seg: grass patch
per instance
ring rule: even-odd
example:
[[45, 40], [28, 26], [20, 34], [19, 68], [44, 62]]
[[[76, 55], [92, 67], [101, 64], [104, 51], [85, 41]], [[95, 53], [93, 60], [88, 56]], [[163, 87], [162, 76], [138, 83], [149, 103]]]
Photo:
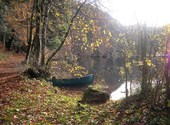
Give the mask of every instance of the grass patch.
[[0, 61], [5, 61], [14, 53], [12, 52], [4, 53], [0, 52]]
[[154, 125], [158, 124], [165, 125], [169, 123], [167, 114], [160, 106], [154, 108], [154, 110], [148, 107], [143, 106], [145, 102], [143, 102], [140, 104], [135, 102], [131, 102], [129, 106], [125, 106], [123, 102], [116, 102], [110, 101], [104, 104], [96, 105], [81, 104], [79, 101], [82, 95], [78, 94], [68, 95], [68, 91], [66, 92], [62, 88], [62, 91], [58, 88], [52, 86], [48, 83], [42, 80], [29, 80], [27, 79], [20, 83], [22, 86], [16, 91], [11, 91], [9, 98], [10, 104], [3, 107], [1, 115], [2, 117], [2, 121], [4, 121], [4, 124], [45, 124], [52, 125], [50, 124], [75, 125], [79, 124], [82, 125], [97, 125], [95, 124], [102, 125], [118, 125], [127, 124], [131, 125], [136, 124], [146, 124], [150, 125], [154, 124]]
[[0, 60], [1, 60], [3, 61], [7, 59], [7, 55], [4, 54], [0, 52]]

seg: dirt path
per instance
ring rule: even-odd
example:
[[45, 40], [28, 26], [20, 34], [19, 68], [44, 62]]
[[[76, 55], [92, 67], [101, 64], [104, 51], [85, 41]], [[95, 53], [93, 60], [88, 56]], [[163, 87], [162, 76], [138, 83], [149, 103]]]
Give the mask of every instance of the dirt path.
[[20, 74], [24, 69], [22, 65], [21, 64], [21, 63], [24, 59], [24, 55], [22, 54], [18, 54], [5, 51], [3, 51], [2, 46], [1, 44], [0, 47], [0, 52], [6, 55], [8, 55], [8, 56], [7, 60], [0, 60], [0, 110], [5, 104], [9, 104], [8, 99], [10, 97], [10, 93], [12, 90], [17, 91], [20, 85], [21, 84], [19, 84], [22, 79], [20, 76]]
[[14, 52], [4, 50], [3, 47], [2, 43], [1, 45], [0, 43], [0, 53], [1, 53], [6, 56], [6, 59], [2, 60], [1, 58], [0, 61], [0, 82], [1, 84], [4, 80], [14, 76], [18, 75], [22, 72], [23, 68], [23, 65], [22, 67], [21, 63], [24, 59], [24, 55], [22, 54], [18, 54]]
[[23, 68], [23, 65], [22, 67], [21, 63], [24, 59], [24, 56], [19, 54], [10, 54], [8, 59], [4, 61], [0, 61], [0, 83], [7, 79], [18, 75], [22, 72]]

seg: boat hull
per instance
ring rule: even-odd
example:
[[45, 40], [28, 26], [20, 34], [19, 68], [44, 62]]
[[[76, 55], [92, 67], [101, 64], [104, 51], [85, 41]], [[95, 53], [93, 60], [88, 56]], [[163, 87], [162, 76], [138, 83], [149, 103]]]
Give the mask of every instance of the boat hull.
[[57, 79], [54, 77], [51, 78], [53, 79], [49, 80], [52, 82], [53, 86], [80, 86], [87, 85], [93, 83], [94, 77], [94, 76], [95, 75], [92, 74], [82, 77], [67, 79]]

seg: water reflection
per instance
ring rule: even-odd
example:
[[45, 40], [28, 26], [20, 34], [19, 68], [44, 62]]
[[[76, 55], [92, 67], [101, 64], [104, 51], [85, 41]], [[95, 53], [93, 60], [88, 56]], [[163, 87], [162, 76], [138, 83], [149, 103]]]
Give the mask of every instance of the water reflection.
[[[112, 92], [110, 96], [110, 100], [118, 100], [124, 98], [125, 98], [126, 94], [125, 89], [125, 85], [126, 83], [122, 83], [124, 84], [121, 84], [121, 86], [113, 92]], [[130, 94], [130, 82], [127, 82], [127, 90], [128, 88], [129, 96]]]
[[[124, 82], [125, 83], [121, 84], [121, 86], [110, 94], [110, 100], [118, 100], [122, 99], [126, 97], [126, 93], [125, 89], [126, 91], [125, 87], [126, 83]], [[127, 82], [127, 84], [128, 96], [139, 93], [140, 92], [139, 88], [140, 89], [139, 87], [140, 85], [136, 83], [137, 84], [133, 84], [129, 82]]]
[[109, 85], [109, 84], [113, 86], [113, 85], [118, 83], [120, 80], [119, 72], [118, 68], [120, 65], [120, 63], [115, 60], [115, 62], [113, 59], [109, 58], [108, 59], [104, 58], [87, 58], [89, 59], [85, 58], [80, 58], [78, 59], [79, 65], [80, 65], [86, 68], [91, 75], [91, 73], [95, 74], [95, 82], [99, 82], [104, 81], [103, 84], [105, 84]]

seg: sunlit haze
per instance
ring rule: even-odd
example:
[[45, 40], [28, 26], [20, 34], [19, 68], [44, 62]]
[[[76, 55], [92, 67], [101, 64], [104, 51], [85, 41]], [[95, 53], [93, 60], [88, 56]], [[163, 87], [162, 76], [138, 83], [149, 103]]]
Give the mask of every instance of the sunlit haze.
[[108, 10], [111, 16], [120, 22], [121, 24], [126, 25], [132, 25], [138, 23], [145, 23], [150, 26], [162, 26], [170, 23], [170, 0], [101, 0], [101, 2]]

